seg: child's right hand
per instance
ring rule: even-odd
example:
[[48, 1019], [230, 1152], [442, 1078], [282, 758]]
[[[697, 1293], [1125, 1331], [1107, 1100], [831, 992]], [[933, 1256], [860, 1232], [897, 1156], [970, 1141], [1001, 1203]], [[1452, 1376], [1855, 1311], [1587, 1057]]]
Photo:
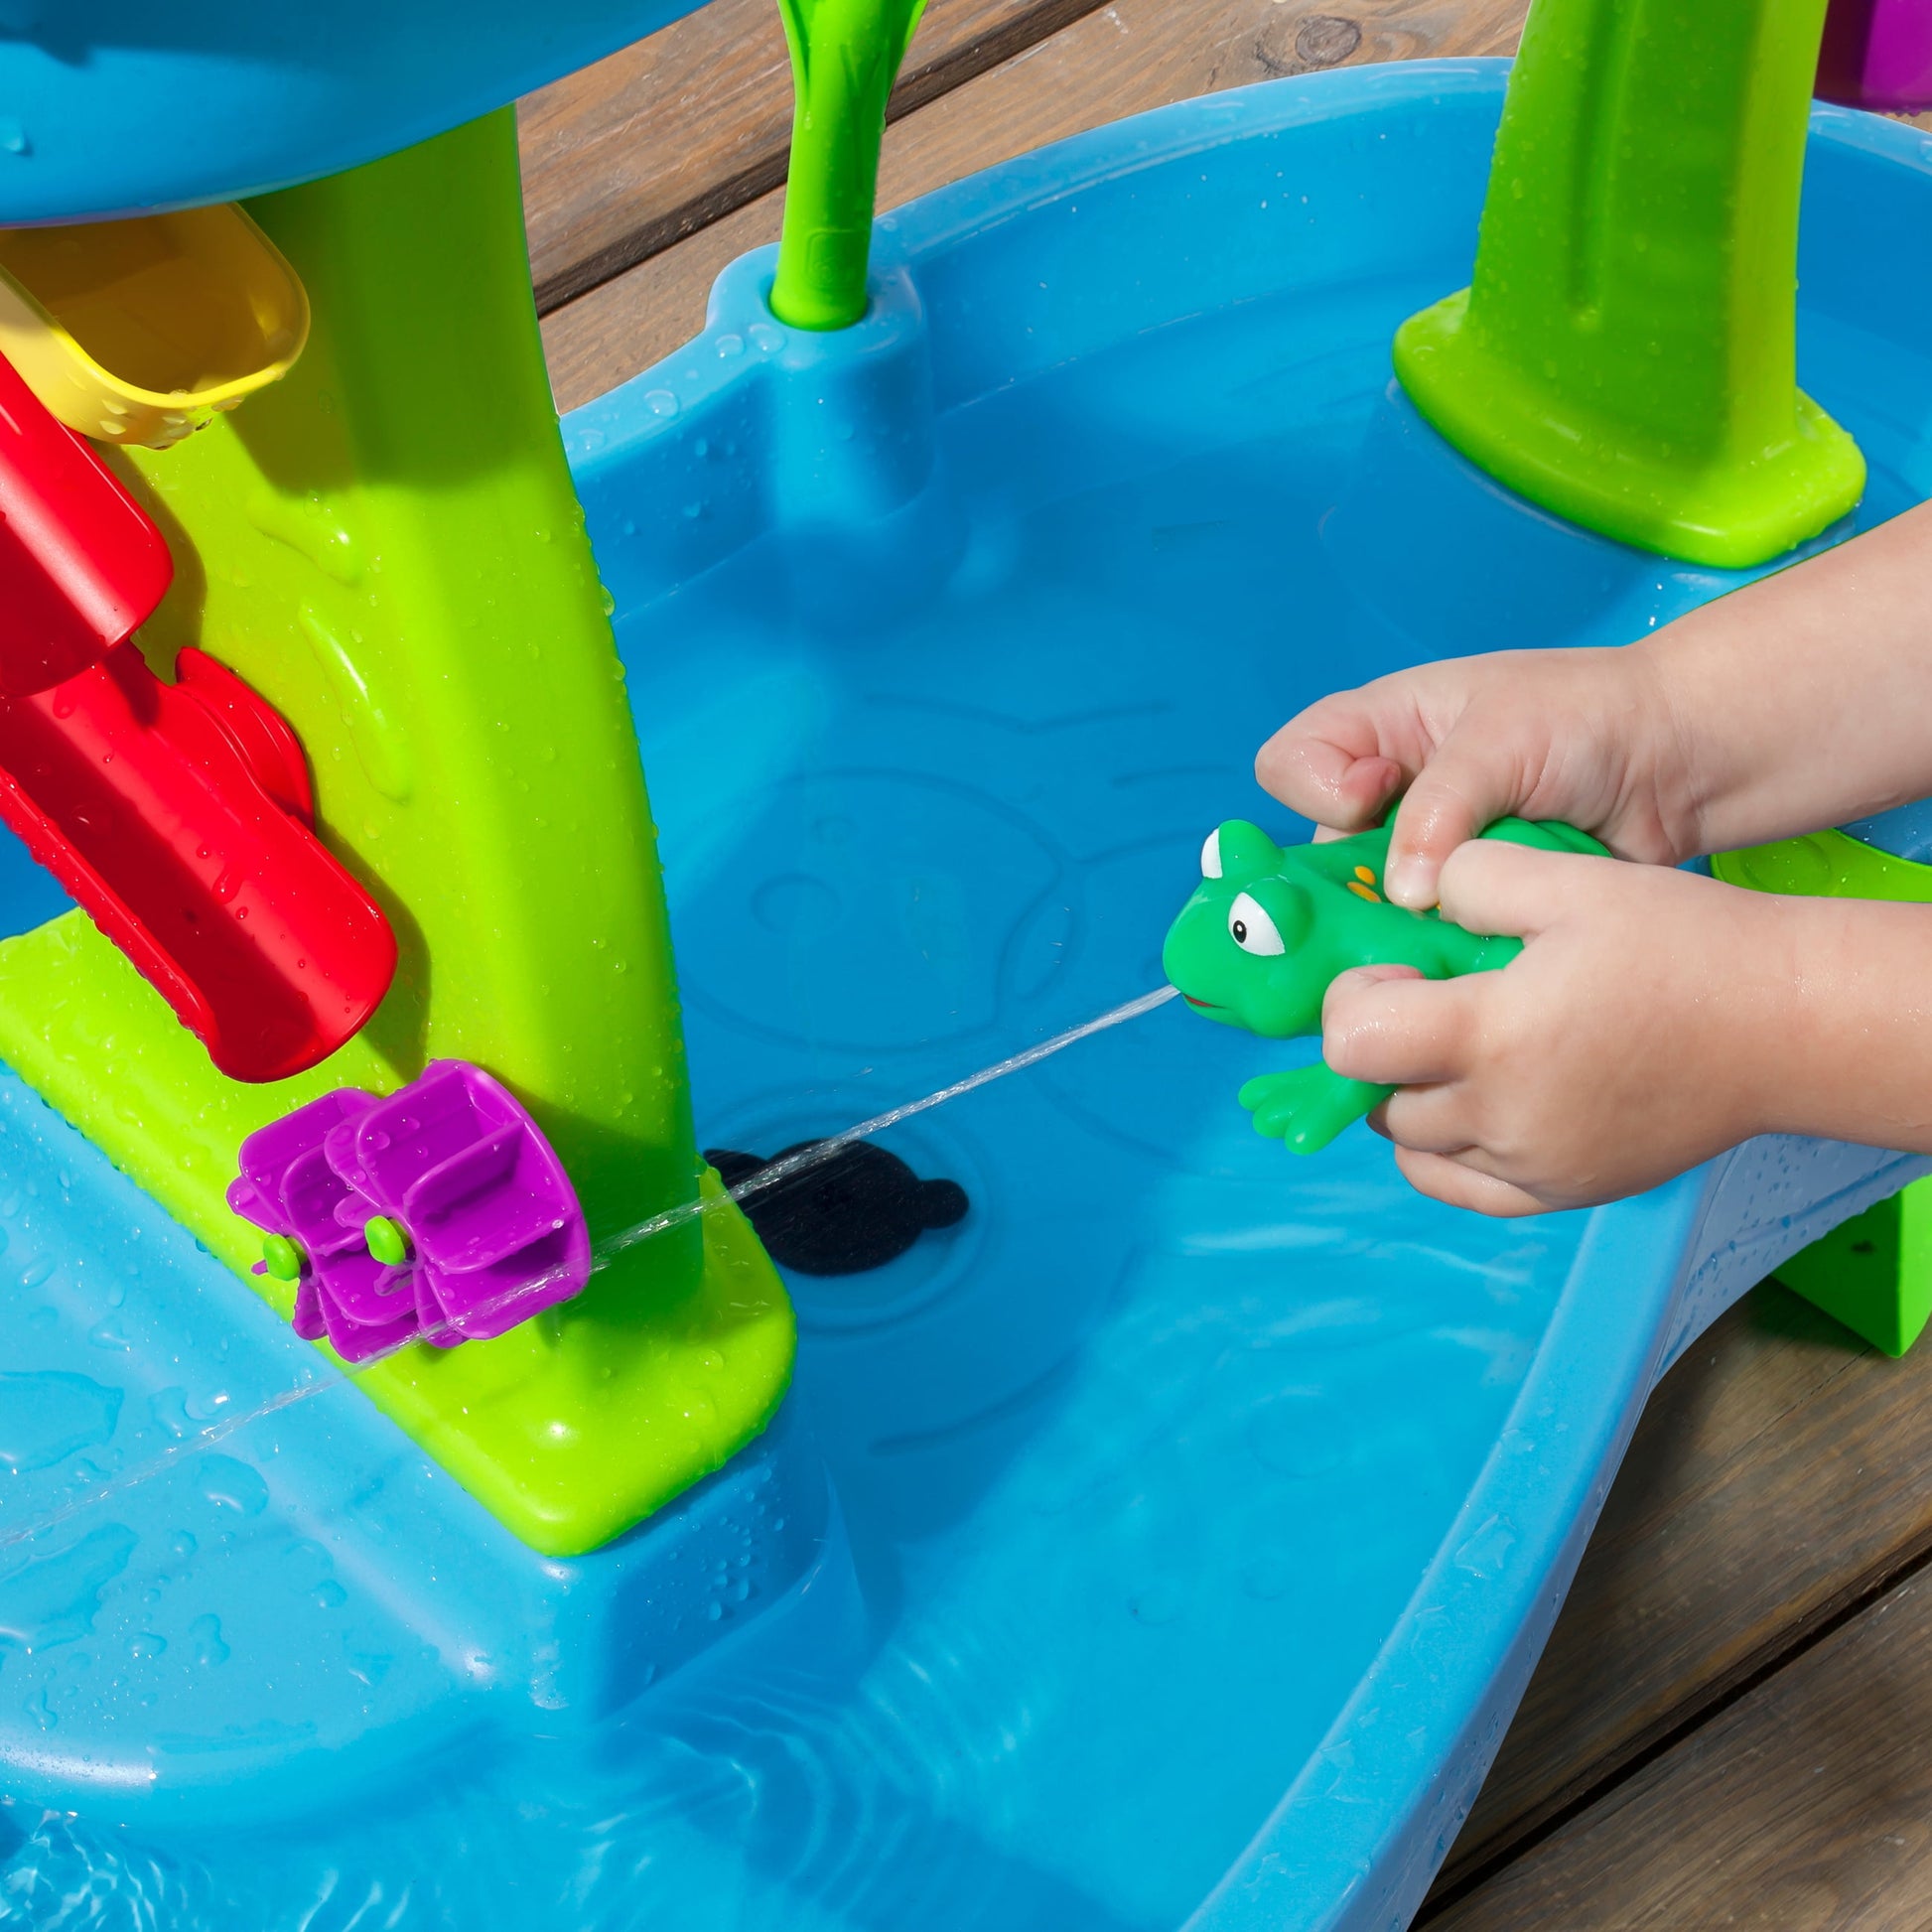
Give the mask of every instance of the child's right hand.
[[1392, 797], [1403, 793], [1390, 848], [1385, 891], [1396, 903], [1422, 910], [1437, 903], [1440, 869], [1455, 847], [1505, 815], [1565, 821], [1596, 835], [1619, 857], [1672, 865], [1699, 851], [1699, 780], [1692, 766], [1694, 737], [1682, 730], [1652, 656], [1638, 647], [1500, 652], [1425, 665], [1323, 699], [1289, 722], [1268, 741], [1256, 759], [1257, 778], [1273, 796], [1332, 832], [1358, 831], [1376, 823]]

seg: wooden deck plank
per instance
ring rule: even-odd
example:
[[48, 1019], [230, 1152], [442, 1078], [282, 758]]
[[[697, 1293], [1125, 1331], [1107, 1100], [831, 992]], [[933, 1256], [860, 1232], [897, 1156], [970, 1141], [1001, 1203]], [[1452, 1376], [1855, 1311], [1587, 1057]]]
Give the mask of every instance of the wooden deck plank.
[[1932, 1349], [1891, 1362], [1774, 1284], [1762, 1287], [1718, 1322], [1655, 1391], [1530, 1690], [1438, 1886], [1439, 1896], [1495, 1863], [1552, 1818], [1597, 1787], [1932, 1549]]
[[1932, 1923], [1932, 1580], [1920, 1576], [1841, 1627], [1433, 1922], [1434, 1932], [1647, 1932], [1757, 1925], [1781, 1932], [1915, 1932]]
[[[1033, 148], [1143, 109], [1256, 80], [1337, 65], [1428, 56], [1508, 53], [1515, 43], [1528, 0], [1115, 0], [992, 70], [944, 94], [889, 131], [882, 171], [881, 206], [888, 207]], [[723, 222], [595, 289], [546, 318], [545, 339], [559, 407], [574, 407], [672, 352], [701, 328], [710, 280], [732, 256], [776, 237], [783, 198], [774, 192], [749, 204]]]
[[[791, 80], [785, 44], [774, 0], [715, 0], [650, 37], [524, 98], [518, 112], [532, 266], [540, 311], [547, 311], [659, 251], [782, 183], [791, 114]], [[1104, 0], [930, 0], [888, 112], [900, 117], [1102, 5]]]

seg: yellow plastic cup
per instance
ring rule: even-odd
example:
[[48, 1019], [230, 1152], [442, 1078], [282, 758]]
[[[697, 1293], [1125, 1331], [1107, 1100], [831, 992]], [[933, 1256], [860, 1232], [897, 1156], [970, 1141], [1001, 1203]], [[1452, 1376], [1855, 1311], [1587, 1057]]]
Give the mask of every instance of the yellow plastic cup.
[[293, 269], [241, 207], [225, 204], [170, 213], [80, 224], [0, 230], [0, 349], [57, 418], [85, 437], [165, 449], [288, 371], [306, 344], [310, 318], [306, 294]]

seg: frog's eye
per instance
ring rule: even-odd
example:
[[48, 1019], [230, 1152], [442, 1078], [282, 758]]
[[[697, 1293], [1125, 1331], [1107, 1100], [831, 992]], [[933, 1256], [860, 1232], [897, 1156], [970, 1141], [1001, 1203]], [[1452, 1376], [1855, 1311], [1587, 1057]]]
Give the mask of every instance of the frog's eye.
[[1200, 853], [1200, 869], [1203, 879], [1218, 880], [1223, 877], [1223, 867], [1220, 849], [1220, 829], [1217, 825], [1207, 836]]
[[1230, 935], [1243, 950], [1261, 956], [1280, 955], [1286, 952], [1284, 940], [1273, 918], [1248, 893], [1242, 893], [1235, 897], [1229, 908], [1228, 927]]

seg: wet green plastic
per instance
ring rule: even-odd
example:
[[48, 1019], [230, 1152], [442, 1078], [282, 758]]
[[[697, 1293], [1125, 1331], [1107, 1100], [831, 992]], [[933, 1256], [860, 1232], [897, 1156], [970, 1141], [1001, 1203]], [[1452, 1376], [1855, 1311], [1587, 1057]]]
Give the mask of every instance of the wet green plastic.
[[[225, 1207], [240, 1141], [258, 1126], [339, 1085], [390, 1092], [437, 1056], [472, 1059], [501, 1078], [532, 1112], [572, 1174], [595, 1242], [718, 1186], [696, 1154], [669, 938], [647, 804], [621, 667], [550, 398], [529, 287], [512, 114], [508, 109], [379, 163], [250, 205], [309, 289], [316, 322], [307, 354], [283, 383], [170, 451], [134, 455], [138, 483], [171, 540], [177, 585], [141, 639], [159, 669], [192, 642], [233, 667], [292, 722], [313, 765], [322, 836], [382, 903], [402, 953], [393, 990], [365, 1031], [320, 1068], [272, 1086], [228, 1082], [129, 965], [78, 912], [0, 946], [0, 1054], [238, 1273], [261, 1256], [261, 1237]], [[784, 1291], [741, 1214], [727, 1202], [618, 1256], [577, 1299], [502, 1336], [450, 1350], [416, 1346], [360, 1372], [357, 1383], [526, 1543], [560, 1556], [598, 1547], [719, 1465], [764, 1426], [787, 1386], [795, 1332]], [[286, 1313], [293, 1285], [260, 1275], [251, 1284]]]
[[1422, 413], [1464, 455], [1527, 498], [1590, 529], [1652, 551], [1712, 566], [1742, 568], [1774, 558], [1843, 517], [1862, 496], [1865, 465], [1853, 439], [1796, 387], [1795, 295], [1799, 199], [1811, 96], [1827, 0], [1536, 0], [1526, 25], [1495, 148], [1472, 285], [1408, 320], [1395, 337], [1395, 370]]
[[[1898, 1194], [1841, 1225], [1779, 1267], [1777, 1278], [1872, 1345], [1894, 1357], [1902, 1355], [1923, 1330], [1932, 1311], [1932, 1177], [1911, 1182]], [[1833, 829], [1714, 857], [1713, 873], [1725, 882], [1755, 891], [1908, 903], [1932, 903], [1932, 867], [1898, 857]]]
[[[1168, 979], [1202, 1017], [1273, 1038], [1319, 1036], [1324, 995], [1337, 974], [1368, 964], [1403, 964], [1437, 980], [1504, 967], [1522, 948], [1516, 937], [1476, 935], [1431, 911], [1419, 913], [1389, 903], [1381, 892], [1391, 831], [1386, 827], [1324, 843], [1283, 848], [1246, 820], [1217, 827], [1202, 850], [1202, 882], [1171, 927], [1162, 958]], [[1388, 1097], [1395, 1089], [1345, 1078], [1319, 1062], [1258, 1076], [1244, 1084], [1237, 1098], [1253, 1114], [1257, 1131], [1304, 1155], [1317, 1152]], [[1480, 835], [1545, 850], [1606, 856], [1601, 843], [1570, 826], [1505, 818]]]
[[890, 90], [918, 24], [925, 0], [778, 0], [792, 61], [795, 89], [794, 125], [778, 261], [769, 301], [774, 316], [788, 326], [811, 331], [838, 330], [857, 322], [867, 310], [867, 279], [880, 158]]

